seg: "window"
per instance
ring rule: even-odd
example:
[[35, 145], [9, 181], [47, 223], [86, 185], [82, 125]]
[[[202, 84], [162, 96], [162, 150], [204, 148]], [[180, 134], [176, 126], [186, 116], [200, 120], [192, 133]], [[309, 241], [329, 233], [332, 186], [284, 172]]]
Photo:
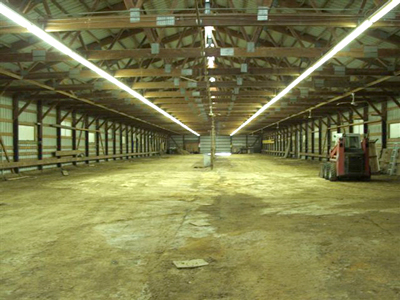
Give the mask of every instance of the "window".
[[122, 144], [126, 144], [126, 136], [122, 136]]
[[89, 143], [95, 143], [95, 133], [89, 132]]
[[337, 131], [331, 131], [331, 147], [334, 147], [336, 145], [337, 141]]
[[400, 138], [400, 123], [392, 123], [390, 124], [389, 125], [389, 138], [391, 139], [395, 139]]
[[[61, 136], [69, 137], [72, 136], [72, 131], [69, 129], [61, 128]], [[62, 126], [66, 126], [71, 127], [72, 125], [72, 123], [68, 121], [62, 121], [61, 124]]]
[[362, 124], [360, 125], [354, 125], [353, 128], [353, 133], [359, 134], [363, 134], [364, 133], [364, 129]]
[[360, 137], [358, 136], [346, 136], [345, 139], [345, 145], [346, 149], [361, 149], [361, 144]]
[[35, 141], [35, 126], [19, 125], [18, 128], [19, 141]]

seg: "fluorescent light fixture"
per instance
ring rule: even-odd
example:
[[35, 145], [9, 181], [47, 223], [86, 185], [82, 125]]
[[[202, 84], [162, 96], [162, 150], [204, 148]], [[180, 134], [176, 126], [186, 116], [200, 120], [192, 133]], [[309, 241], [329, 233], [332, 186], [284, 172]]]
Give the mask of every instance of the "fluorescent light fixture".
[[199, 134], [159, 107], [157, 106], [140, 94], [136, 92], [126, 85], [95, 65], [66, 46], [41, 29], [7, 6], [0, 2], [0, 13], [12, 21], [21, 26], [26, 28], [30, 32], [45, 42], [59, 51], [67, 55], [73, 59], [96, 73], [105, 79], [114, 84], [131, 95], [132, 96], [141, 101], [174, 122], [197, 136], [201, 136]]
[[366, 20], [358, 26], [349, 34], [335, 46], [304, 72], [277, 95], [261, 108], [241, 125], [234, 131], [229, 135], [233, 136], [272, 105], [278, 101], [292, 90], [296, 86], [305, 79], [317, 69], [326, 63], [330, 59], [354, 40], [358, 37], [376, 22], [384, 16], [390, 11], [400, 4], [400, 0], [393, 0], [388, 2], [374, 13]]

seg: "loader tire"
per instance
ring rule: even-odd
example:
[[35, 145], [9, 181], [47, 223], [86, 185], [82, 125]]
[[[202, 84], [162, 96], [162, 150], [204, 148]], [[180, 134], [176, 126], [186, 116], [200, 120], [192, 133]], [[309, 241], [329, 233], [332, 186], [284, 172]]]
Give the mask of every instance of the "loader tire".
[[331, 181], [337, 181], [338, 177], [337, 179], [336, 165], [335, 164], [331, 164], [329, 168], [329, 172], [328, 179]]
[[329, 179], [330, 165], [329, 163], [325, 163], [324, 166], [325, 166], [324, 169], [324, 179], [328, 180]]

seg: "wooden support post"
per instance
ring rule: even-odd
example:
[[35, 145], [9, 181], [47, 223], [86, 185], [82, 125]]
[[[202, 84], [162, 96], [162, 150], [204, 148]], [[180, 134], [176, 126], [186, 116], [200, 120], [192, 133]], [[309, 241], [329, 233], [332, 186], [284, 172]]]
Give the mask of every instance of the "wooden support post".
[[[89, 131], [85, 131], [84, 133], [85, 139], [85, 156], [88, 157], [89, 157], [90, 153], [89, 146]], [[84, 120], [85, 125], [85, 129], [89, 129], [89, 119], [88, 115], [85, 115]], [[85, 163], [88, 164], [89, 164], [89, 160], [86, 160]]]
[[387, 100], [386, 100], [381, 103], [381, 141], [382, 149], [386, 149], [387, 147]]
[[[322, 120], [320, 117], [318, 120], [319, 131], [318, 129], [318, 150], [319, 148], [318, 154], [321, 155], [322, 155], [323, 151], [322, 147], [323, 143], [322, 138], [323, 140], [322, 127]], [[323, 160], [322, 159], [322, 157], [319, 157], [319, 161]]]
[[[76, 113], [74, 110], [72, 113], [72, 127], [74, 127], [74, 129], [72, 129], [72, 150], [77, 150], [77, 139], [76, 128], [75, 130], [77, 123]], [[77, 164], [76, 162], [72, 162], [74, 163], [72, 164], [76, 166]]]
[[[109, 136], [108, 132], [109, 130], [109, 126], [108, 121], [106, 121], [104, 127], [105, 125], [105, 155], [109, 155]], [[107, 161], [109, 161], [108, 157], [106, 160]]]
[[341, 126], [342, 122], [340, 114], [337, 114], [337, 121], [336, 123], [338, 127], [337, 128], [337, 133], [341, 133], [342, 129], [340, 126]]
[[327, 118], [327, 130], [326, 134], [327, 140], [327, 154], [329, 157], [331, 148], [332, 141], [331, 138], [332, 140], [331, 127], [331, 119], [329, 118]]
[[[117, 154], [116, 153], [116, 126], [115, 122], [113, 122], [112, 127], [113, 144], [113, 155]], [[114, 160], [116, 160], [115, 156], [113, 159]]]
[[[148, 151], [148, 133], [146, 129], [144, 132], [144, 152], [147, 153]], [[145, 158], [146, 157], [149, 155], [145, 154]]]
[[[129, 140], [130, 127], [129, 125], [125, 125], [125, 153], [129, 153], [129, 145], [130, 143], [129, 144], [130, 138]], [[129, 156], [126, 156], [126, 159], [129, 159]]]
[[[121, 124], [119, 128], [119, 154], [123, 154], [123, 124]], [[121, 155], [120, 159], [122, 160], [123, 158]]]
[[[303, 151], [303, 127], [301, 123], [300, 122], [299, 137], [299, 152], [302, 153]], [[299, 155], [299, 158], [301, 158], [301, 155]]]
[[[152, 132], [148, 131], [148, 147], [147, 152], [150, 152], [151, 150], [151, 133]], [[151, 154], [148, 154], [148, 156], [151, 156]]]
[[[37, 155], [38, 160], [42, 160], [43, 158], [43, 110], [43, 105], [41, 100], [38, 100], [36, 104], [37, 114], [37, 152], [38, 150]], [[44, 166], [38, 166], [38, 169], [42, 171], [43, 167]]]
[[[101, 132], [100, 131], [100, 124], [99, 119], [96, 119], [95, 124], [96, 122], [95, 144], [95, 146], [96, 156], [100, 156], [100, 136]], [[101, 161], [98, 159], [95, 161], [99, 163]]]
[[368, 125], [367, 121], [368, 123], [369, 117], [369, 107], [367, 104], [365, 107], [364, 105], [363, 112], [363, 116], [364, 124], [363, 126], [364, 136], [367, 136], [369, 131]]
[[[147, 148], [146, 147], [146, 130], [144, 130], [142, 131], [143, 139], [143, 152], [146, 152]], [[148, 156], [146, 155], [145, 155], [143, 156]]]
[[[56, 127], [56, 147], [57, 151], [61, 151], [62, 149], [61, 132], [61, 127]], [[57, 125], [61, 125], [61, 110], [60, 106], [57, 106], [56, 111], [56, 123]], [[63, 166], [59, 163], [58, 162], [57, 167], [61, 167]]]
[[[145, 138], [145, 152], [149, 152], [149, 133], [150, 132], [146, 131]], [[145, 155], [148, 156], [149, 156], [149, 154]]]
[[[140, 133], [139, 144], [139, 152], [142, 153], [143, 151], [143, 129], [140, 129]], [[138, 156], [141, 157], [142, 157], [142, 155]]]
[[[312, 119], [311, 124], [312, 127], [311, 132], [311, 153], [314, 154], [315, 154], [315, 119]], [[310, 158], [313, 160], [315, 159], [314, 155]]]
[[352, 109], [350, 112], [349, 110], [349, 133], [353, 133], [354, 132], [354, 128], [352, 124], [354, 123], [353, 113]]
[[[131, 139], [130, 141], [131, 145], [131, 151], [129, 152], [134, 153], [135, 151], [135, 143], [134, 139], [135, 133], [135, 129], [132, 125], [131, 127], [130, 135]], [[131, 158], [135, 157], [132, 154]]]
[[[13, 120], [13, 127], [12, 125], [13, 131], [13, 161], [18, 163], [19, 159], [19, 122], [18, 118], [19, 108], [19, 103], [18, 99], [15, 95], [12, 100]], [[15, 168], [14, 171], [15, 173], [19, 173], [19, 168]]]
[[[309, 130], [308, 121], [306, 121], [305, 126], [306, 124], [305, 132], [306, 136], [305, 145], [305, 151], [308, 155], [309, 147]], [[305, 156], [305, 159], [308, 159], [308, 156]]]
[[292, 140], [296, 140], [295, 134], [296, 132], [296, 128], [294, 125], [290, 126], [290, 152], [294, 153], [290, 155], [292, 155], [292, 157], [296, 157], [296, 149], [295, 151], [296, 143], [297, 142]]

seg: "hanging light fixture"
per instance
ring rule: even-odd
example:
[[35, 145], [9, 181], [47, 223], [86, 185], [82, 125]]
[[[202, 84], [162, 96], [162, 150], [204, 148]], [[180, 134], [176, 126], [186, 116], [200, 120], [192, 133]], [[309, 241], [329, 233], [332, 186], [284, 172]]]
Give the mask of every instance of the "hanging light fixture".
[[149, 106], [174, 122], [197, 136], [201, 136], [196, 132], [171, 115], [159, 107], [154, 104], [143, 96], [135, 91], [108, 73], [98, 67], [71, 49], [37, 26], [32, 23], [21, 15], [4, 4], [0, 2], [0, 14], [19, 25], [25, 28], [30, 32], [54, 48], [75, 60], [77, 62], [96, 73], [103, 78], [107, 80], [137, 99]]
[[267, 103], [235, 130], [229, 135], [233, 136], [234, 135], [256, 118], [267, 109], [282, 98], [292, 90], [296, 86], [305, 79], [316, 70], [326, 63], [331, 58], [357, 38], [375, 23], [392, 10], [399, 4], [400, 4], [400, 0], [393, 0], [388, 2], [374, 13], [357, 27], [341, 41], [298, 77], [276, 96]]

